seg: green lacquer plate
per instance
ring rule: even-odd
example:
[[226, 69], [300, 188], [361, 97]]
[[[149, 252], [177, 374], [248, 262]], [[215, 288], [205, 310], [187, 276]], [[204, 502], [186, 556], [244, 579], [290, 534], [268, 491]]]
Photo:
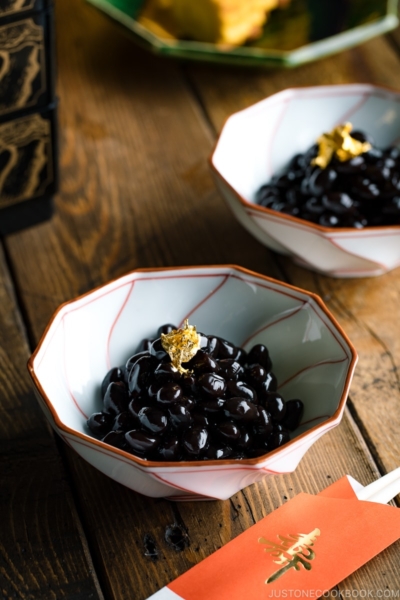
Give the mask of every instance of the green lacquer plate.
[[292, 0], [286, 8], [272, 11], [260, 37], [256, 40], [239, 47], [225, 46], [182, 39], [178, 39], [176, 28], [168, 12], [155, 7], [154, 0], [148, 0], [142, 9], [143, 0], [87, 0], [123, 26], [137, 43], [156, 54], [182, 59], [216, 63], [272, 67], [293, 67], [331, 55], [362, 43], [376, 36], [396, 28], [399, 22], [397, 14], [397, 0]]

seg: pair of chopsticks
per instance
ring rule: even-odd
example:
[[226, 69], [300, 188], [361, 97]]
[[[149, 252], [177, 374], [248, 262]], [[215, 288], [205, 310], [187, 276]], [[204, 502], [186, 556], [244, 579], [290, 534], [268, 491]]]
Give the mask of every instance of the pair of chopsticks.
[[400, 467], [399, 467], [365, 487], [360, 487], [362, 486], [352, 478], [348, 477], [359, 500], [367, 501], [385, 504], [392, 500], [396, 495], [400, 494]]

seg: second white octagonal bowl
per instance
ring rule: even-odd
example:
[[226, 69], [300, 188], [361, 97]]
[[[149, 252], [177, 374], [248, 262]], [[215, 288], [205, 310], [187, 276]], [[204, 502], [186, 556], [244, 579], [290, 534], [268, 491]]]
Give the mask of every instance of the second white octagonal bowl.
[[371, 135], [379, 148], [400, 144], [400, 93], [369, 85], [352, 84], [348, 85], [322, 86], [299, 89], [289, 89], [274, 95], [230, 117], [223, 128], [210, 161], [217, 185], [237, 218], [257, 239], [271, 249], [288, 256], [302, 266], [335, 277], [363, 277], [380, 275], [400, 265], [400, 225], [361, 228], [328, 228], [260, 206], [255, 201], [256, 191], [285, 166], [295, 154], [305, 152], [322, 133], [330, 131], [337, 125], [350, 121], [355, 129], [364, 131]]

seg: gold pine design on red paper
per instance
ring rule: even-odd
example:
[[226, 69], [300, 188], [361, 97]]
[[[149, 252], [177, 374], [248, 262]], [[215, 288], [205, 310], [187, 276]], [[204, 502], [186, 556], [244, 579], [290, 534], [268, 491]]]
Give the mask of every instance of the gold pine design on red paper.
[[315, 553], [312, 547], [316, 539], [321, 533], [319, 529], [317, 528], [307, 534], [299, 534], [277, 535], [279, 542], [274, 542], [262, 537], [258, 538], [258, 543], [267, 545], [263, 550], [274, 558], [273, 562], [281, 566], [281, 568], [274, 572], [265, 582], [267, 584], [271, 583], [279, 578], [292, 568], [299, 571], [302, 565], [305, 570], [311, 570], [312, 567], [311, 562], [315, 557]]

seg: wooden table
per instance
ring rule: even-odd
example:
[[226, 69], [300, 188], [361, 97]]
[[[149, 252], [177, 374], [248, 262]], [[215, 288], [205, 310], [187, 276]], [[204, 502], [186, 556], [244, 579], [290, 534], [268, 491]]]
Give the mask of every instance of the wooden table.
[[[82, 0], [57, 0], [57, 18], [60, 112], [61, 184], [52, 221], [6, 237], [0, 246], [0, 400], [1, 404], [0, 585], [1, 599], [142, 600], [181, 574], [300, 491], [316, 493], [347, 472], [364, 485], [399, 465], [400, 393], [400, 268], [380, 277], [351, 280], [332, 279], [312, 273], [267, 250], [238, 224], [213, 185], [207, 161], [217, 134], [228, 115], [288, 86], [362, 82], [370, 82], [400, 89], [400, 35], [398, 31], [331, 58], [291, 71], [272, 71], [178, 63], [155, 57], [136, 47], [117, 26]], [[52, 434], [34, 397], [25, 365], [53, 311], [62, 303], [136, 267], [234, 263], [319, 293], [346, 331], [360, 354], [343, 423], [315, 444], [292, 475], [274, 477], [249, 487], [225, 502], [180, 503], [145, 498], [112, 481], [87, 464]], [[338, 597], [339, 591], [348, 597], [399, 597], [400, 579], [399, 569], [400, 545], [396, 543], [340, 584], [331, 597]], [[167, 536], [173, 525], [175, 536]]]

